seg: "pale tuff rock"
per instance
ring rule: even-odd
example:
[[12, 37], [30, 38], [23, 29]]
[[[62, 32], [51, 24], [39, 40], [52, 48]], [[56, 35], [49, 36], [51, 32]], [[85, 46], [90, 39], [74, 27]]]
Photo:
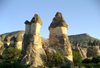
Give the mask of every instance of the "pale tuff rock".
[[1, 40], [1, 36], [0, 38], [0, 54], [1, 56], [4, 50], [5, 50], [3, 42]]
[[31, 26], [29, 21], [27, 19], [25, 22], [25, 34], [29, 34], [31, 29], [31, 27], [29, 26]]
[[6, 36], [3, 34], [1, 38], [1, 41], [5, 41], [4, 40]]
[[15, 48], [19, 48], [18, 49], [22, 50], [22, 42], [23, 38], [22, 40], [22, 35], [18, 34], [17, 38], [16, 36]]
[[3, 42], [0, 41], [0, 55], [2, 55], [2, 54], [5, 49]]
[[71, 46], [69, 41], [68, 38], [67, 33], [66, 35], [68, 28], [68, 26], [65, 21], [61, 13], [57, 12], [54, 18], [53, 19], [53, 20], [49, 27], [50, 32], [49, 39], [49, 46], [54, 48], [65, 53], [66, 55], [67, 60], [68, 58], [68, 63], [70, 60], [72, 67], [73, 65], [73, 59]]
[[29, 67], [36, 67], [41, 66], [44, 64], [42, 63], [46, 61], [46, 54], [43, 48], [42, 47], [41, 37], [40, 32], [40, 28], [42, 24], [41, 20], [38, 14], [35, 14], [31, 21], [31, 24], [27, 24], [29, 25], [28, 27], [26, 23], [27, 28], [26, 26], [25, 30], [26, 34], [25, 32], [23, 42], [23, 47], [22, 52], [23, 50], [23, 56], [24, 54], [22, 61], [21, 59], [21, 64], [25, 65], [26, 64], [30, 64], [31, 66]]
[[[93, 56], [100, 56], [100, 53], [99, 46], [88, 46], [87, 53], [87, 55], [88, 57]], [[91, 54], [92, 54], [92, 55], [91, 56]]]
[[38, 49], [34, 49], [33, 45], [32, 44], [31, 42], [30, 45], [27, 47], [26, 54], [23, 58], [21, 62], [21, 64], [24, 64], [22, 65], [27, 64], [32, 65], [29, 67], [37, 67], [43, 65], [43, 61], [46, 61], [46, 56], [45, 52], [43, 48]]

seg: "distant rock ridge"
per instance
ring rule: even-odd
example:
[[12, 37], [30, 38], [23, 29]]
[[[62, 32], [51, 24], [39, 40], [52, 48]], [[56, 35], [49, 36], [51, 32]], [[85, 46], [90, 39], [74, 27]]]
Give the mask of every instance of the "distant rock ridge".
[[72, 36], [76, 36], [83, 35], [90, 36], [90, 35], [86, 33], [83, 33], [81, 34], [69, 35], [69, 37]]
[[70, 41], [77, 41], [82, 40], [80, 41], [85, 40], [89, 40], [87, 41], [92, 40], [92, 41], [95, 40], [100, 41], [99, 39], [93, 37], [86, 33], [84, 33], [82, 34], [70, 35], [68, 36]]

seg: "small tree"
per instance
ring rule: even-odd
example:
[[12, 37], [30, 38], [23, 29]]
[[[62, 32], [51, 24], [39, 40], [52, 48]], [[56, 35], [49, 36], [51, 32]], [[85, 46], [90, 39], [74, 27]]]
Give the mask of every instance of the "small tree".
[[73, 51], [73, 58], [74, 64], [81, 63], [82, 59], [82, 57], [80, 53], [75, 51]]
[[4, 51], [3, 57], [7, 60], [13, 62], [19, 60], [20, 60], [22, 55], [21, 54], [21, 50], [20, 50], [16, 48], [10, 47]]
[[60, 66], [58, 65], [64, 61], [64, 58], [65, 54], [59, 51], [56, 51], [56, 53], [50, 53], [48, 54], [47, 65], [50, 66], [50, 65], [53, 66], [51, 65], [56, 66]]

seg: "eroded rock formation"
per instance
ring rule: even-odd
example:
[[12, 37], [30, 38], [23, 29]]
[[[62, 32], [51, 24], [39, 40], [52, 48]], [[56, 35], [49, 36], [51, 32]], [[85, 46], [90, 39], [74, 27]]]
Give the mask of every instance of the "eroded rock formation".
[[35, 14], [31, 21], [32, 22], [27, 21], [25, 22], [26, 26], [25, 31], [23, 42], [23, 50], [22, 48], [23, 52], [23, 56], [24, 55], [22, 60], [21, 63], [21, 64], [25, 65], [26, 64], [32, 65], [29, 67], [35, 67], [42, 66], [44, 61], [46, 61], [46, 54], [43, 48], [42, 47], [41, 37], [40, 32], [40, 28], [42, 24], [41, 20], [38, 14]]
[[18, 34], [16, 38], [15, 47], [16, 48], [20, 49], [21, 51], [22, 49], [22, 42], [23, 40], [22, 35]]
[[66, 35], [68, 28], [68, 26], [65, 21], [61, 13], [57, 12], [54, 18], [53, 19], [53, 20], [49, 27], [50, 34], [49, 37], [49, 46], [54, 48], [60, 51], [61, 51], [66, 54], [65, 58], [69, 64], [70, 62], [73, 67], [73, 59], [71, 46], [69, 41], [68, 38], [67, 33]]
[[0, 54], [1, 56], [4, 50], [5, 50], [4, 45], [0, 36]]

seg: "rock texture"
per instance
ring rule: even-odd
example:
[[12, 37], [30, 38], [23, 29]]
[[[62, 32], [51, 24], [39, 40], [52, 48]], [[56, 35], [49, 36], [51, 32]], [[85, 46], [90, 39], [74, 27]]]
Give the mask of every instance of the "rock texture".
[[30, 22], [25, 23], [26, 25], [27, 26], [28, 24], [28, 27], [25, 28], [25, 32], [23, 41], [23, 45], [22, 48], [23, 46], [22, 52], [23, 50], [23, 56], [24, 54], [22, 61], [21, 59], [21, 64], [25, 65], [26, 64], [30, 64], [31, 66], [29, 67], [36, 67], [41, 66], [44, 64], [42, 63], [46, 61], [46, 54], [43, 48], [42, 47], [41, 37], [40, 32], [40, 28], [42, 24], [41, 20], [38, 14], [35, 14], [31, 21], [31, 25]]
[[1, 56], [4, 50], [5, 50], [3, 42], [1, 40], [1, 36], [0, 38], [0, 54]]
[[73, 62], [72, 50], [71, 47], [67, 34], [66, 35], [68, 28], [68, 26], [65, 21], [61, 13], [57, 12], [54, 18], [53, 19], [52, 23], [51, 23], [49, 28], [50, 32], [49, 39], [49, 46], [54, 48], [65, 53], [66, 55], [66, 60], [70, 62], [68, 63], [71, 63], [72, 67], [73, 65], [72, 61]]
[[6, 48], [8, 48], [10, 44], [10, 39], [11, 39], [8, 35], [7, 37], [5, 37], [4, 41], [3, 41], [5, 49]]
[[14, 47], [19, 49], [22, 50], [22, 42], [23, 40], [22, 35], [18, 34], [18, 36], [16, 38], [15, 46]]
[[88, 43], [91, 39], [92, 41], [95, 40], [99, 43], [100, 46], [100, 40], [89, 35], [90, 34], [84, 33], [82, 34], [72, 35], [68, 36], [71, 43], [72, 41], [73, 43], [72, 44], [76, 45], [74, 43], [75, 41], [76, 43], [76, 41], [80, 43], [80, 45], [86, 45], [86, 43]]
[[34, 46], [32, 45], [32, 41], [28, 46], [26, 52], [26, 54], [23, 58], [21, 62], [21, 64], [25, 65], [26, 64], [32, 65], [29, 67], [37, 67], [43, 65], [43, 61], [46, 61], [46, 56], [45, 52], [43, 48], [38, 49], [34, 49]]
[[100, 53], [99, 46], [88, 46], [87, 53], [88, 58], [89, 57], [94, 56], [100, 56]]
[[54, 18], [53, 19], [52, 23], [50, 24], [49, 28], [61, 27], [62, 26], [67, 28], [68, 30], [68, 26], [65, 21], [61, 13], [57, 12]]
[[[23, 36], [23, 38], [25, 41], [24, 37], [26, 37], [27, 38], [29, 34], [29, 31], [28, 33], [26, 29], [25, 28], [25, 31], [21, 31], [23, 30], [19, 31], [16, 31], [3, 34], [7, 37], [8, 36], [12, 37], [11, 38], [10, 41], [10, 45], [8, 46], [13, 47], [15, 47], [15, 42], [16, 38], [18, 35], [19, 34]], [[41, 37], [41, 41], [44, 48], [45, 48], [46, 45], [46, 48], [49, 44], [48, 40], [49, 42], [49, 40], [43, 37]], [[5, 43], [7, 42], [5, 41], [1, 41]], [[26, 39], [27, 42], [29, 40], [27, 39]], [[1, 36], [2, 38], [3, 33]], [[27, 45], [26, 42], [25, 44]], [[26, 24], [25, 27], [26, 28]], [[26, 30], [26, 32], [25, 34], [25, 32]], [[26, 34], [27, 32], [28, 34]], [[28, 45], [29, 45], [29, 44], [28, 43]]]
[[72, 46], [72, 51], [76, 51], [80, 53], [83, 59], [87, 58], [87, 48], [83, 48], [79, 46]]

